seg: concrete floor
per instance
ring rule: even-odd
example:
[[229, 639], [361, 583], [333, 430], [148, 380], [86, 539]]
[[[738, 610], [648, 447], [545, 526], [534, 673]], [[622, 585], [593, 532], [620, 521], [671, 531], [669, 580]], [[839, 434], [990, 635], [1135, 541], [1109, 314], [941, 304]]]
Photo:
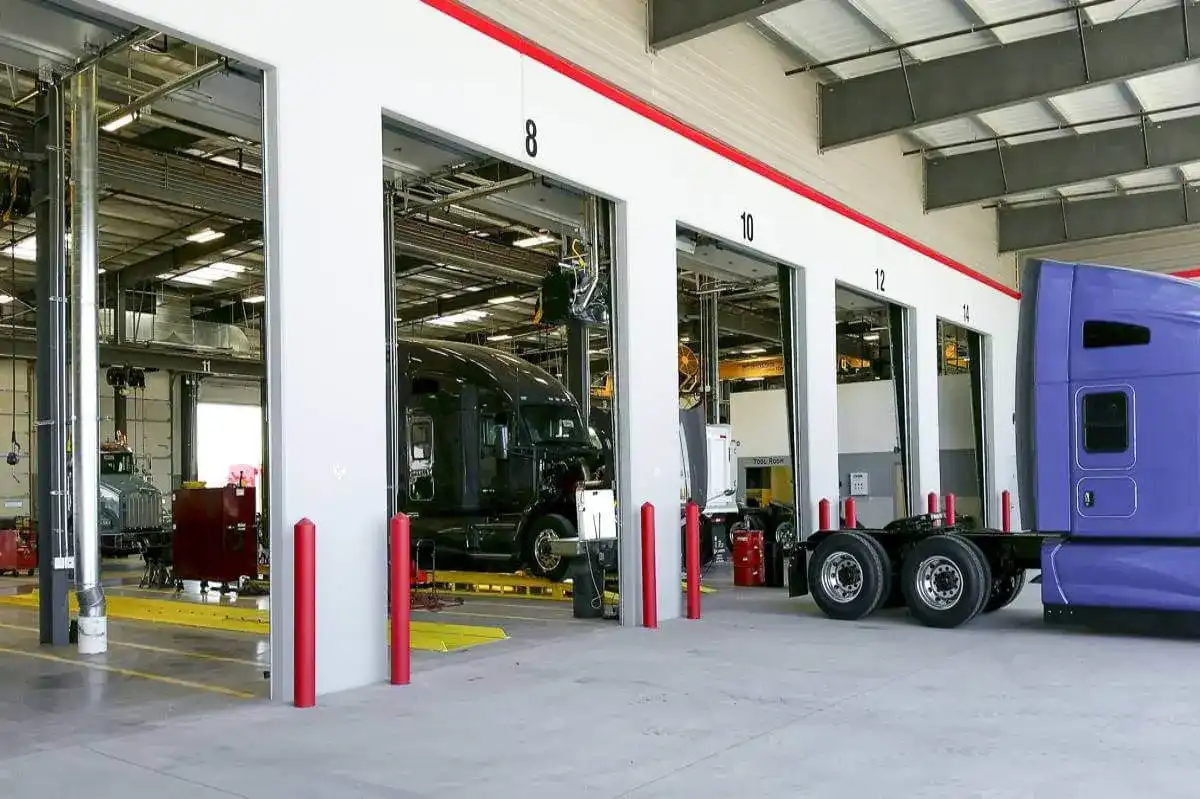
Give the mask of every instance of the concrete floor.
[[[320, 708], [305, 711], [195, 692], [154, 699], [161, 687], [148, 681], [0, 654], [0, 796], [69, 794], [84, 785], [93, 799], [168, 793], [173, 797], [555, 797], [851, 797], [1195, 797], [1200, 773], [1194, 736], [1200, 731], [1200, 704], [1194, 689], [1195, 642], [1060, 631], [1042, 626], [1035, 585], [1014, 606], [957, 631], [938, 631], [913, 625], [900, 610], [857, 624], [829, 622], [806, 600], [788, 600], [775, 591], [731, 589], [707, 597], [703, 622], [670, 622], [657, 631], [618, 629], [609, 623], [567, 622], [543, 603], [472, 600], [464, 612], [531, 617], [511, 640], [447, 656], [417, 658], [411, 687], [379, 686], [322, 699]], [[205, 679], [227, 679], [215, 664]], [[13, 667], [22, 699], [13, 696]]]

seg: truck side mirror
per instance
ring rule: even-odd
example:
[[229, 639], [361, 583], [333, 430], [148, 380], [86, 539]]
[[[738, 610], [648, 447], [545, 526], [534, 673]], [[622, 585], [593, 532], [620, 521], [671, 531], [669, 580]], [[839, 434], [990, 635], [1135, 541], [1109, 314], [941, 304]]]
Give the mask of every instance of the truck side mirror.
[[500, 424], [497, 429], [497, 457], [501, 460], [507, 460], [509, 453], [509, 427], [505, 424]]

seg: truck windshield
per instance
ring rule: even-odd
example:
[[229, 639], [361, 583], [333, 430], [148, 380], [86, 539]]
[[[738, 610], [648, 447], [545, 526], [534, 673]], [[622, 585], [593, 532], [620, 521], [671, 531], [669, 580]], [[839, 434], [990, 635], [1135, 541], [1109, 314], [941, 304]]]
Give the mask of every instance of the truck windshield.
[[588, 438], [582, 426], [577, 409], [567, 405], [525, 405], [520, 410], [532, 443], [571, 442], [586, 442]]

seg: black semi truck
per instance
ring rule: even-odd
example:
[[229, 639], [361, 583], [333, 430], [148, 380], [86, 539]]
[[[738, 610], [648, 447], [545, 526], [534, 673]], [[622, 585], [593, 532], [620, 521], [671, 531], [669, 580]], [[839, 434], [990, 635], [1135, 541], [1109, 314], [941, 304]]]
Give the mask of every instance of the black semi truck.
[[549, 579], [560, 580], [568, 571], [568, 561], [550, 550], [555, 538], [575, 538], [575, 489], [581, 484], [611, 483], [611, 469], [606, 473], [602, 448], [581, 417], [578, 404], [559, 380], [530, 362], [501, 351], [470, 344], [401, 337], [398, 348], [401, 460], [399, 465], [397, 507], [411, 517], [413, 541], [433, 540], [438, 555], [505, 569], [524, 568]]

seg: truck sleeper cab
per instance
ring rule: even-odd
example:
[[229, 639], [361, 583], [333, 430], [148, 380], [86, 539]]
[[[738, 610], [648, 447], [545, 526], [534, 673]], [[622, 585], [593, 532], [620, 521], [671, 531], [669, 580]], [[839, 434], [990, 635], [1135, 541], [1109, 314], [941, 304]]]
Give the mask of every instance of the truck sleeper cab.
[[437, 554], [510, 568], [525, 567], [535, 574], [557, 580], [565, 576], [569, 562], [549, 550], [552, 539], [575, 537], [575, 488], [579, 483], [603, 480], [600, 445], [588, 435], [575, 400], [556, 378], [530, 363], [508, 353], [470, 344], [405, 338], [398, 340], [400, 384], [396, 395], [403, 412], [400, 428], [402, 456], [399, 468], [397, 507], [410, 516], [415, 549], [422, 540], [435, 542]]
[[937, 514], [898, 520], [882, 530], [824, 531], [811, 534], [793, 560], [789, 573], [792, 596], [811, 592], [820, 609], [835, 619], [857, 619], [888, 605], [906, 605], [915, 618], [930, 626], [953, 627], [1010, 603], [1022, 589], [1028, 569], [1042, 569], [1042, 601], [1046, 620], [1060, 622], [1147, 615], [1192, 620], [1200, 605], [1200, 447], [1200, 285], [1163, 275], [1112, 267], [1033, 261], [1023, 270], [1019, 316], [1015, 428], [1021, 517], [1035, 532], [1013, 534], [945, 526]]

